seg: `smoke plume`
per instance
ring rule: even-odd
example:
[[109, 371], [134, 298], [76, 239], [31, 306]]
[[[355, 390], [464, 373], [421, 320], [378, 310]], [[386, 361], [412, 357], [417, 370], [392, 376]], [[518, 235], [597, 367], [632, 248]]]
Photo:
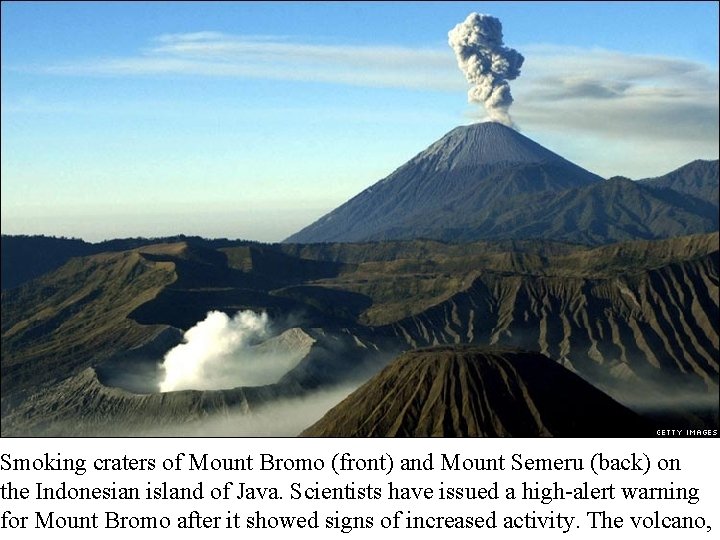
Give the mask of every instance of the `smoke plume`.
[[206, 318], [184, 333], [184, 342], [167, 352], [162, 365], [164, 377], [159, 386], [161, 392], [187, 389], [206, 390], [247, 386], [256, 386], [275, 382], [292, 367], [293, 358], [259, 353], [253, 345], [270, 336], [269, 322], [267, 314], [263, 313], [259, 315], [251, 311], [238, 312], [232, 319], [222, 312], [214, 311], [208, 313]]
[[490, 118], [496, 121], [512, 127], [512, 123], [508, 110], [513, 101], [508, 81], [519, 77], [524, 57], [514, 49], [504, 47], [501, 21], [494, 17], [472, 12], [464, 21], [453, 28], [448, 35], [450, 45], [454, 51], [460, 68], [466, 76], [467, 81], [473, 85], [468, 92], [468, 98], [470, 102], [483, 104]]

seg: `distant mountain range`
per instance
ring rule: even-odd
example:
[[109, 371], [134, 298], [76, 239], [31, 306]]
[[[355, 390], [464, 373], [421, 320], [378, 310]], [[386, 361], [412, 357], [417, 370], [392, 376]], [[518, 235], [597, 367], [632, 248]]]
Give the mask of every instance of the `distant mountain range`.
[[691, 196], [717, 207], [719, 198], [719, 184], [718, 180], [720, 175], [718, 161], [696, 160], [661, 177], [645, 179], [638, 181], [643, 185], [656, 189], [670, 189], [676, 192]]
[[454, 242], [465, 242], [487, 239], [520, 239], [539, 238], [595, 245], [635, 239], [657, 239], [718, 230], [718, 162], [696, 161], [662, 177], [636, 182], [620, 177], [604, 180], [548, 150], [514, 130], [497, 123], [487, 122], [456, 128], [388, 176], [286, 240], [291, 243], [340, 242], [425, 238]]

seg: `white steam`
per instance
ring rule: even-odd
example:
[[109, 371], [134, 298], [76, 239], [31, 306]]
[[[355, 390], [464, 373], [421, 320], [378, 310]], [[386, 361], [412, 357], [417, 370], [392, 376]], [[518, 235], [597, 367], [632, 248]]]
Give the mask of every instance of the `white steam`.
[[267, 313], [257, 314], [251, 311], [238, 312], [232, 319], [222, 312], [214, 311], [208, 313], [206, 318], [184, 333], [184, 342], [166, 353], [163, 364], [164, 377], [159, 386], [161, 392], [189, 389], [204, 390], [231, 388], [241, 386], [255, 386], [274, 383], [291, 368], [297, 360], [290, 356], [264, 354], [252, 346], [271, 335]]
[[508, 110], [513, 101], [508, 81], [519, 77], [524, 58], [518, 51], [503, 46], [502, 24], [499, 19], [491, 16], [472, 13], [464, 21], [453, 28], [448, 35], [450, 45], [454, 51], [460, 68], [466, 76], [467, 81], [473, 85], [468, 92], [468, 98], [470, 102], [483, 104], [490, 118], [505, 125], [513, 126]]
[[[357, 382], [315, 391], [302, 396], [278, 399], [253, 408], [249, 411], [228, 410], [211, 414], [200, 419], [165, 424], [161, 423], [148, 429], [132, 428], [126, 433], [118, 429], [118, 436], [227, 437], [293, 437], [319, 420], [324, 414], [354, 391], [362, 383]], [[107, 424], [103, 424], [103, 429], [108, 429]]]

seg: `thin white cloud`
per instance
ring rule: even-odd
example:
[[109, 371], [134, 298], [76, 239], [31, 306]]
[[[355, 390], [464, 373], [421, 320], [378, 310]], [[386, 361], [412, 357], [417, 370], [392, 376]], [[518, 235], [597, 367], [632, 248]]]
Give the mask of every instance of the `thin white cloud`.
[[[639, 55], [601, 49], [532, 45], [519, 48], [526, 58], [521, 77], [511, 87], [516, 100], [511, 112], [519, 125], [550, 131], [583, 131], [615, 137], [637, 136], [643, 138], [704, 141], [718, 145], [718, 70], [701, 63], [681, 58]], [[225, 77], [412, 89], [458, 93], [458, 100], [464, 100], [467, 84], [455, 65], [451, 49], [415, 49], [409, 47], [304, 43], [282, 36], [239, 36], [209, 31], [159, 35], [137, 54], [123, 58], [105, 58], [43, 66], [41, 73], [71, 76], [104, 76], [109, 77], [164, 76]]]
[[154, 41], [161, 43], [169, 43], [186, 42], [210, 40], [217, 40], [224, 39], [226, 35], [225, 33], [213, 31], [197, 31], [199, 32], [183, 33], [176, 33], [162, 34], [154, 38]]
[[187, 34], [165, 34], [154, 39], [151, 45], [137, 55], [125, 58], [108, 58], [56, 64], [44, 67], [41, 71], [49, 74], [91, 76], [130, 76], [169, 75], [208, 76], [334, 83], [360, 86], [389, 87], [430, 90], [461, 90], [465, 87], [462, 78], [456, 76], [451, 51], [384, 46], [356, 46], [308, 44], [288, 41], [280, 37], [258, 36], [236, 36], [206, 31]]
[[210, 61], [195, 59], [152, 57], [140, 57], [124, 59], [110, 59], [82, 63], [62, 64], [47, 67], [43, 71], [49, 74], [80, 76], [155, 76], [170, 75], [220, 77], [228, 77], [326, 83], [368, 87], [445, 91], [454, 90], [462, 92], [463, 85], [446, 77], [436, 79], [431, 69], [396, 69], [379, 59], [376, 65], [364, 68], [334, 64], [313, 67], [311, 59], [305, 63], [286, 61], [271, 62], [267, 59], [257, 58], [240, 62]]
[[449, 50], [420, 49], [394, 46], [356, 46], [300, 43], [269, 36], [236, 36], [207, 32], [191, 34], [173, 34], [160, 36], [157, 40], [160, 44], [146, 50], [147, 54], [161, 56], [165, 55], [206, 59], [219, 59], [231, 62], [237, 61], [272, 60], [283, 63], [293, 62], [318, 62], [324, 64], [351, 66], [395, 67], [404, 68], [411, 66], [420, 67], [447, 67], [452, 56]]

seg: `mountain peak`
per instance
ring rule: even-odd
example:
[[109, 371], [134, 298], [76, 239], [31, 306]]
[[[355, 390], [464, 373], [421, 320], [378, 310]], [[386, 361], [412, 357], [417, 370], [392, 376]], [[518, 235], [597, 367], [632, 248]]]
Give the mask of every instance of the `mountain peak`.
[[701, 200], [717, 208], [718, 204], [719, 182], [719, 160], [695, 160], [661, 177], [639, 180], [640, 183], [654, 189], [670, 189], [682, 194], [691, 196]]
[[460, 167], [476, 167], [485, 165], [516, 164], [530, 164], [560, 162], [569, 163], [561, 157], [550, 151], [513, 129], [497, 122], [485, 122], [456, 127], [416, 157], [413, 161], [435, 157], [441, 163], [447, 164], [451, 170]]
[[514, 196], [581, 187], [600, 180], [597, 176], [568, 161], [507, 126], [492, 121], [455, 128], [386, 177], [301, 231], [287, 238], [286, 242], [358, 241], [418, 237], [415, 222], [447, 212], [453, 215], [423, 237], [446, 238], [448, 231], [460, 230], [468, 220], [480, 216], [491, 207]]
[[303, 436], [364, 437], [411, 436], [482, 436], [613, 436], [649, 433], [650, 426], [638, 416], [568, 370], [541, 354], [509, 349], [457, 345], [418, 349], [404, 353], [364, 385], [351, 394], [316, 423], [303, 432]]

